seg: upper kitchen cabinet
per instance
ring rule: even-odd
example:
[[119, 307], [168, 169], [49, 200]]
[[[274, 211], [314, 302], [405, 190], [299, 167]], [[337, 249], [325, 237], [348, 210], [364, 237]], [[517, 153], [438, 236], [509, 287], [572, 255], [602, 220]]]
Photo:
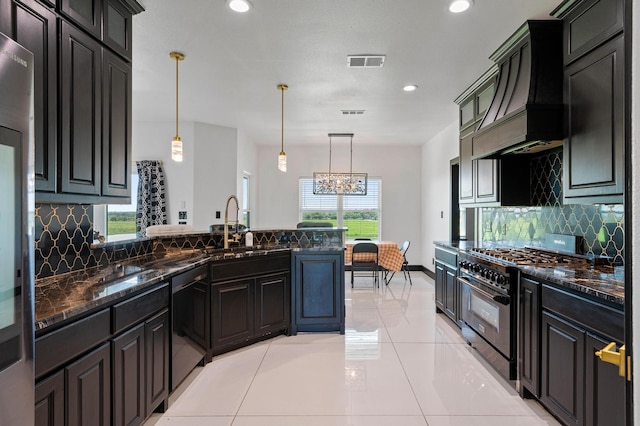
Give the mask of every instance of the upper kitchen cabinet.
[[580, 2], [566, 1], [554, 11], [555, 16], [563, 19], [564, 57], [566, 65], [564, 73], [564, 101], [566, 105], [567, 136], [564, 141], [563, 163], [564, 167], [564, 203], [623, 203], [625, 179], [624, 166], [624, 146], [625, 136], [624, 113], [624, 99], [625, 38], [623, 32], [623, 14], [624, 6], [622, 0], [589, 0]]
[[57, 127], [57, 88], [58, 80], [57, 57], [57, 16], [51, 9], [34, 0], [8, 1], [0, 2], [7, 10], [0, 10], [0, 22], [7, 18], [7, 22], [15, 22], [14, 27], [9, 23], [7, 27], [0, 27], [0, 31], [10, 36], [20, 44], [34, 53], [34, 129], [35, 151], [35, 180], [36, 190], [54, 192], [56, 183]]
[[506, 163], [499, 159], [473, 159], [473, 136], [489, 107], [493, 99], [496, 81], [497, 67], [493, 67], [482, 76], [454, 101], [460, 106], [459, 116], [460, 130], [459, 170], [459, 203], [466, 206], [526, 205], [530, 203], [528, 191], [521, 191], [523, 187], [528, 188], [528, 169], [521, 167], [522, 162], [518, 160]]
[[131, 60], [132, 17], [144, 9], [134, 0], [4, 0], [0, 0], [0, 31], [7, 34], [34, 53], [34, 122], [36, 202], [67, 203], [128, 203], [130, 198], [131, 148]]

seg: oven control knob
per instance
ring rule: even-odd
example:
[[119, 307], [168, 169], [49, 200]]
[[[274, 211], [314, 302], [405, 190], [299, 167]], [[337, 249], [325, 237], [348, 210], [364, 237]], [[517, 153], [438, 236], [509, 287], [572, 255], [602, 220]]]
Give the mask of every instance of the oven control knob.
[[492, 281], [496, 281], [498, 274], [494, 272], [491, 272], [489, 275], [490, 280]]
[[478, 272], [476, 273], [480, 272], [481, 268], [482, 267], [478, 264], [473, 264], [472, 267], [473, 271]]
[[467, 269], [468, 267], [468, 262], [464, 261], [460, 261], [459, 264], [462, 269]]
[[504, 284], [506, 280], [505, 276], [503, 275], [498, 274], [497, 279], [496, 277], [496, 282], [499, 284]]

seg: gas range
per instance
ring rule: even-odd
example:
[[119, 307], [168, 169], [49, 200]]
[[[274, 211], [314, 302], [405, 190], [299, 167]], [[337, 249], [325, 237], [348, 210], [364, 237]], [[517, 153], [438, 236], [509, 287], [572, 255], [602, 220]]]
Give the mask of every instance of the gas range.
[[565, 254], [532, 247], [516, 248], [504, 247], [506, 248], [493, 248], [489, 249], [483, 248], [474, 248], [470, 249], [471, 253], [484, 257], [490, 261], [494, 261], [498, 263], [503, 262], [510, 264], [521, 265], [527, 265], [539, 267], [549, 267], [566, 266], [570, 267], [587, 266], [590, 264], [589, 259], [576, 255]]

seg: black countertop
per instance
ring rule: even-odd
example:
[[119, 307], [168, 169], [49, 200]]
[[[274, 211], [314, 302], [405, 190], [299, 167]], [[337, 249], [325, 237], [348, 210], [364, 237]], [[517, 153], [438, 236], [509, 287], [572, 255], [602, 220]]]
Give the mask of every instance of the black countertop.
[[[622, 310], [624, 308], [625, 292], [624, 267], [614, 267], [606, 265], [601, 265], [590, 267], [567, 267], [563, 266], [549, 267], [540, 267], [520, 265], [516, 267], [523, 273], [547, 282], [602, 300], [613, 306]], [[434, 245], [458, 252], [467, 250], [478, 245], [473, 241], [434, 241]], [[509, 244], [501, 243], [482, 244], [482, 247], [503, 247]]]
[[[298, 248], [287, 246], [271, 246], [225, 250], [212, 250], [206, 253], [201, 250], [174, 250], [160, 252], [127, 260], [101, 267], [90, 268], [85, 270], [37, 280], [35, 284], [35, 327], [36, 333], [42, 334], [43, 330], [103, 306], [107, 306], [124, 297], [166, 280], [172, 276], [211, 262], [224, 262], [282, 252], [288, 252]], [[332, 250], [342, 250], [341, 246]]]

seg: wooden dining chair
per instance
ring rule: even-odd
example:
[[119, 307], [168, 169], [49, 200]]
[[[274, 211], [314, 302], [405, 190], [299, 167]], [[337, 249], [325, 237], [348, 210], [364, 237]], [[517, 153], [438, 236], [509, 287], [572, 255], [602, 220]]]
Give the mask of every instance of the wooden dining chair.
[[352, 249], [351, 278], [351, 286], [354, 287], [354, 276], [369, 276], [373, 278], [373, 283], [375, 287], [379, 287], [378, 245], [370, 242], [361, 242], [354, 245]]

